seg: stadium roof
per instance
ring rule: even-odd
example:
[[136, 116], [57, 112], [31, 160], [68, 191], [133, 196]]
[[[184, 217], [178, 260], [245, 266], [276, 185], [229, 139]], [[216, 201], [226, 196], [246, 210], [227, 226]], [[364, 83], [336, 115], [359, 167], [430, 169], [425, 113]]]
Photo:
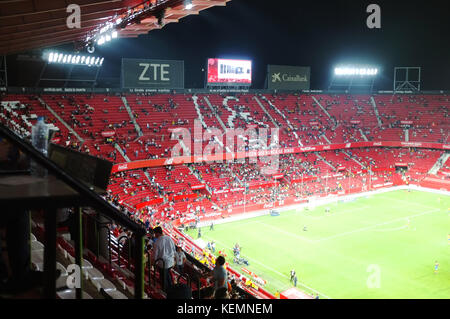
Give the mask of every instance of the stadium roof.
[[[161, 28], [155, 15], [159, 11], [165, 9], [164, 23], [178, 22], [183, 17], [197, 14], [202, 10], [215, 6], [223, 6], [231, 0], [192, 0], [192, 9], [185, 9], [184, 0], [153, 0], [149, 1], [137, 0], [4, 0], [0, 2], [0, 55], [19, 53], [27, 50], [45, 48], [72, 42], [76, 44], [87, 42], [87, 36], [99, 31], [102, 25], [122, 17], [128, 18], [135, 13], [141, 13], [146, 10], [139, 18], [117, 30], [119, 37], [136, 37], [141, 34], [145, 34], [152, 30]], [[66, 22], [72, 11], [67, 12], [67, 7], [71, 4], [76, 4], [80, 6], [81, 16], [81, 23], [80, 28], [68, 28]]]

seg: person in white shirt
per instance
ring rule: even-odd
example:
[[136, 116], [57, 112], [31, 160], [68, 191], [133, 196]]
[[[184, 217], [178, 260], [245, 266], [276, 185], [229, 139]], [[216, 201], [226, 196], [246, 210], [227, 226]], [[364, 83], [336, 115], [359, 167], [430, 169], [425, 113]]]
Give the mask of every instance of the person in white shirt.
[[186, 259], [186, 255], [185, 254], [180, 246], [178, 246], [176, 247], [175, 258], [176, 266], [177, 270], [180, 274], [184, 273], [184, 264]]
[[160, 277], [162, 286], [164, 291], [165, 291], [172, 286], [172, 279], [170, 273], [170, 269], [174, 266], [175, 262], [175, 245], [173, 241], [170, 237], [163, 234], [162, 228], [158, 226], [153, 229], [156, 239], [153, 250], [154, 250], [153, 258], [156, 265], [159, 269]]

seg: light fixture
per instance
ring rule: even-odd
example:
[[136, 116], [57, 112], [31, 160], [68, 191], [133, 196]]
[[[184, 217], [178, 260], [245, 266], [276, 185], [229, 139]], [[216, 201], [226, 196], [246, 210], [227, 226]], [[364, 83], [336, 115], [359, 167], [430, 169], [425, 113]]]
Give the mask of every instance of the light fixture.
[[90, 65], [101, 66], [105, 58], [96, 56], [87, 56], [76, 54], [65, 54], [52, 51], [46, 51], [43, 55], [43, 60], [49, 63], [71, 64], [74, 65], [83, 65], [92, 66]]
[[374, 76], [378, 74], [378, 70], [377, 68], [369, 67], [336, 67], [334, 70], [334, 74], [337, 76]]

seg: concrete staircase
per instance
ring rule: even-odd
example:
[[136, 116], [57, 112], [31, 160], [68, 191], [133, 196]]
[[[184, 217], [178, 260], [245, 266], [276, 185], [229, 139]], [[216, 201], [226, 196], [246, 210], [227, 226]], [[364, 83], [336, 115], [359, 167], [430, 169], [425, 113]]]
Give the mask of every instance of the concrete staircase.
[[261, 98], [274, 110], [284, 119], [293, 133], [294, 137], [297, 139], [299, 146], [303, 147], [304, 146], [300, 139], [298, 135], [295, 131], [294, 128], [288, 118], [269, 100], [266, 97], [262, 96]]
[[432, 175], [436, 175], [438, 172], [443, 166], [446, 163], [450, 156], [450, 153], [446, 153], [442, 154], [433, 166], [429, 171], [428, 174]]
[[358, 160], [352, 156], [346, 151], [342, 151], [342, 153], [344, 153], [346, 155], [359, 165], [362, 167], [360, 168], [366, 169], [366, 167]]
[[[201, 121], [202, 125], [205, 130], [209, 130], [209, 129], [206, 123], [203, 118], [202, 114], [201, 113], [200, 107], [198, 103], [198, 96], [193, 96], [193, 98], [194, 106], [198, 115], [198, 119]], [[216, 137], [218, 136], [214, 136], [214, 140], [223, 148], [230, 152], [229, 147], [225, 148], [222, 142]], [[213, 105], [210, 105], [210, 109], [212, 106]], [[222, 123], [223, 125], [223, 122]]]
[[195, 109], [198, 116], [198, 118], [202, 124], [203, 128], [206, 129], [207, 129], [207, 125], [204, 120], [200, 108], [198, 104], [198, 96], [195, 95], [192, 97]]
[[278, 124], [276, 122], [267, 110], [259, 100], [257, 97], [257, 96], [252, 97], [254, 98], [254, 99], [260, 107], [265, 113], [269, 118], [276, 128], [279, 128]]
[[40, 102], [42, 106], [43, 106], [52, 113], [53, 117], [54, 116], [79, 140], [81, 144], [84, 143], [84, 139], [82, 139], [78, 133], [61, 118], [46, 102], [40, 97], [38, 97], [38, 99]]
[[318, 152], [314, 152], [315, 155], [322, 161], [334, 170], [336, 170], [336, 168], [330, 163], [323, 158]]
[[374, 108], [375, 113], [377, 118], [378, 124], [381, 128], [382, 124], [382, 121], [380, 116], [379, 113], [376, 103], [373, 97], [370, 98], [371, 103]]
[[131, 108], [128, 103], [125, 96], [122, 96], [121, 98], [126, 109], [129, 115], [129, 116], [133, 123], [137, 132], [139, 137], [143, 136], [143, 133], [140, 127], [136, 121], [136, 120], [131, 109]]
[[328, 143], [326, 144], [332, 144], [330, 140], [326, 137], [327, 136], [323, 134], [323, 135], [320, 136]]
[[406, 129], [404, 130], [405, 142], [409, 142], [409, 129]]
[[192, 174], [193, 175], [202, 183], [205, 184], [205, 188], [211, 195], [213, 192], [211, 188], [207, 183], [198, 173], [194, 168], [193, 165], [188, 165], [188, 167]]
[[131, 161], [129, 157], [125, 154], [120, 146], [116, 143], [115, 142], [114, 148], [124, 157], [127, 162], [130, 162]]
[[364, 133], [362, 129], [360, 127], [359, 129], [360, 133], [363, 139], [367, 142], [369, 141], [367, 137]]
[[[227, 127], [226, 126], [223, 122], [220, 117], [214, 109], [208, 98], [205, 95], [204, 99], [206, 103], [209, 107], [211, 110], [211, 111], [215, 116], [221, 126], [224, 131], [226, 131]], [[232, 127], [231, 125], [230, 127]]]
[[322, 110], [333, 122], [336, 126], [336, 123], [329, 113], [320, 103], [313, 95], [312, 98], [315, 102]]

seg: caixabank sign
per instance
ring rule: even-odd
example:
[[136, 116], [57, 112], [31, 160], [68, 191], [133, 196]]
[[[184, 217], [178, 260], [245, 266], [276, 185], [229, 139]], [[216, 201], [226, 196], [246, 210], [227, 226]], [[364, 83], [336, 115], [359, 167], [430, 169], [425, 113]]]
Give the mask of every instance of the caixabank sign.
[[275, 65], [268, 65], [268, 75], [267, 79], [268, 85], [268, 89], [281, 90], [310, 90], [310, 67], [287, 66]]
[[122, 66], [121, 79], [123, 88], [140, 88], [163, 89], [184, 89], [184, 61], [170, 60], [138, 59], [122, 59]]

